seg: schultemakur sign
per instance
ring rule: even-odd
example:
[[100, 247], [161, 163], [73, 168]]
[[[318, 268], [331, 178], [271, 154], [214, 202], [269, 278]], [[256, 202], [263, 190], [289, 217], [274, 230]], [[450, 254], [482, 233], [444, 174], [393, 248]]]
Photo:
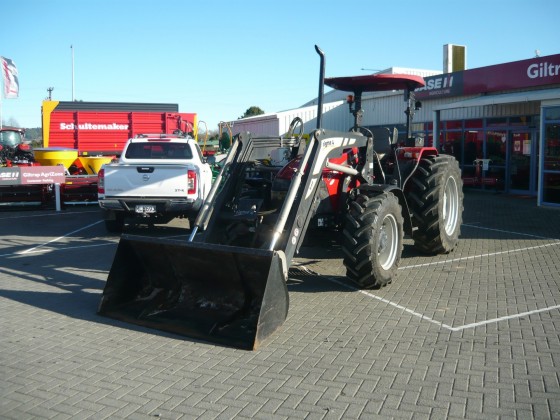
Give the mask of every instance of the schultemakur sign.
[[61, 122], [59, 126], [60, 130], [117, 130], [129, 130], [129, 124], [108, 123], [110, 124], [94, 123], [89, 122], [76, 124], [72, 123], [67, 123]]

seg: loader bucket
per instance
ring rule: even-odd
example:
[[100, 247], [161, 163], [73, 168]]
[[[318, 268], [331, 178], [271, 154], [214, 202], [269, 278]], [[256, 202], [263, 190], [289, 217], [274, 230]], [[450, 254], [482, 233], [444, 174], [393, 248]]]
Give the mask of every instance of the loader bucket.
[[131, 323], [237, 348], [255, 349], [285, 321], [289, 303], [281, 251], [274, 251], [129, 235], [123, 235], [120, 240], [99, 307], [99, 314]]

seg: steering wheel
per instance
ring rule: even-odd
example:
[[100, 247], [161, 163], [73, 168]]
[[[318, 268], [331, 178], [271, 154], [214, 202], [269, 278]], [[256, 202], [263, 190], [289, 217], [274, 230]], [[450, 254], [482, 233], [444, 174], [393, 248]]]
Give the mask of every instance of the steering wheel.
[[[296, 117], [291, 121], [287, 135], [287, 137], [295, 137], [297, 142], [299, 142], [303, 134], [304, 129], [304, 125], [303, 121], [300, 117]], [[297, 130], [295, 129], [299, 129], [299, 133], [295, 135], [294, 136], [294, 132]]]
[[364, 127], [360, 126], [355, 129], [353, 128], [349, 130], [352, 132], [356, 132], [356, 131], [368, 137], [374, 138], [374, 136], [372, 132], [368, 129]]

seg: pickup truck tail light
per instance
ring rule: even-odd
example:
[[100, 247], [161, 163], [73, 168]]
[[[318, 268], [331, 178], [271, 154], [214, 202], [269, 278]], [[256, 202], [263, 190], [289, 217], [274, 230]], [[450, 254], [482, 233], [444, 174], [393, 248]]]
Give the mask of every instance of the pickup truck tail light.
[[192, 170], [188, 170], [188, 194], [196, 194], [196, 187], [197, 189], [196, 180], [197, 180], [196, 175], [196, 171]]
[[99, 170], [98, 175], [98, 192], [99, 194], [103, 194], [105, 193], [104, 184], [104, 170], [103, 168]]

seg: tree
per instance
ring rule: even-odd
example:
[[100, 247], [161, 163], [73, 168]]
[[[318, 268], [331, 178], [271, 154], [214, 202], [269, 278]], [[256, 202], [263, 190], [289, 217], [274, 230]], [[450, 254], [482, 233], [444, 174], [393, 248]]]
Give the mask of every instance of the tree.
[[38, 142], [38, 143], [42, 142], [42, 130], [39, 126], [39, 128], [27, 128], [25, 134], [25, 139], [33, 142], [34, 143]]
[[265, 113], [260, 107], [256, 106], [250, 106], [245, 112], [239, 119], [254, 116], [261, 115]]

